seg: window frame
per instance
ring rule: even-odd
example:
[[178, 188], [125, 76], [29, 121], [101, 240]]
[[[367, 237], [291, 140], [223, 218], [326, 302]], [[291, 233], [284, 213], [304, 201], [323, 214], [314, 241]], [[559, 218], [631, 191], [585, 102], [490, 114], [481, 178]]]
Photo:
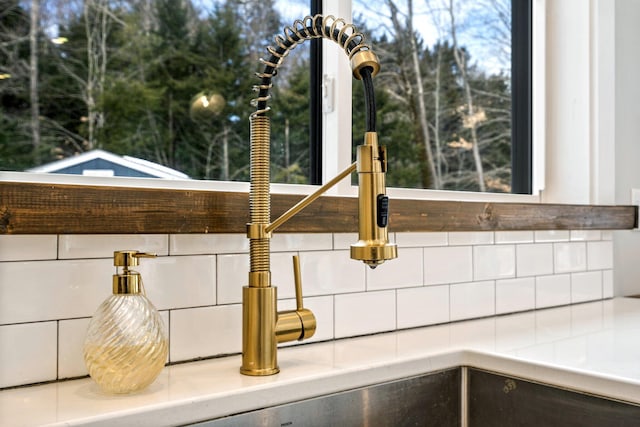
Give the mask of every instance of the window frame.
[[[322, 153], [323, 139], [322, 117], [323, 89], [323, 47], [322, 40], [313, 38], [310, 42], [310, 100], [309, 99], [310, 111], [309, 160], [309, 183], [312, 185], [322, 185], [322, 171], [323, 157]], [[310, 0], [310, 15], [314, 16], [323, 12], [323, 0]]]
[[512, 137], [511, 152], [512, 194], [531, 194], [533, 189], [532, 136], [532, 72], [533, 68], [532, 41], [532, 0], [512, 1], [512, 18], [511, 22], [512, 52], [511, 70], [512, 100]]

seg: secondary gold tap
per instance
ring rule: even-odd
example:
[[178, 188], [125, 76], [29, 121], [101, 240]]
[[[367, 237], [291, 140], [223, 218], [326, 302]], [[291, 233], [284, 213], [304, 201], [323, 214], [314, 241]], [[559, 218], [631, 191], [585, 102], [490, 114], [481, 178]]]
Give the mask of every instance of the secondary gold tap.
[[[248, 375], [271, 375], [279, 372], [277, 360], [277, 343], [310, 338], [316, 330], [316, 321], [312, 311], [303, 308], [299, 262], [294, 256], [294, 271], [296, 291], [296, 310], [277, 312], [277, 288], [271, 284], [270, 261], [270, 239], [273, 231], [341, 180], [357, 170], [359, 177], [359, 241], [351, 246], [351, 258], [363, 261], [372, 268], [397, 256], [396, 244], [389, 243], [387, 228], [389, 203], [385, 188], [386, 149], [378, 144], [375, 128], [375, 104], [373, 97], [372, 77], [379, 71], [379, 60], [354, 26], [332, 16], [316, 15], [295, 21], [291, 27], [286, 27], [283, 34], [275, 38], [276, 47], [268, 47], [269, 58], [262, 61], [266, 69], [257, 75], [262, 81], [253, 88], [259, 95], [253, 100], [256, 110], [251, 117], [251, 153], [250, 222], [247, 226], [247, 235], [250, 241], [250, 266], [248, 286], [243, 287], [243, 328], [241, 373]], [[367, 131], [364, 138], [364, 144], [358, 147], [357, 161], [333, 179], [305, 198], [271, 223], [269, 181], [270, 120], [266, 114], [270, 108], [266, 105], [270, 97], [271, 80], [284, 57], [297, 45], [312, 38], [328, 38], [341, 45], [350, 59], [354, 77], [364, 82], [367, 110]]]

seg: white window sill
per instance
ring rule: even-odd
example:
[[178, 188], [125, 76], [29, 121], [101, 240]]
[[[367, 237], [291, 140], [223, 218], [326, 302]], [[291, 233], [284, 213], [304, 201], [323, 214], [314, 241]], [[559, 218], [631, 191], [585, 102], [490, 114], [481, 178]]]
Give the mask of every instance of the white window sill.
[[[48, 183], [52, 184], [144, 188], [202, 191], [215, 191], [248, 192], [250, 187], [249, 182], [217, 181], [191, 180], [169, 180], [154, 178], [107, 177], [91, 176], [82, 176], [62, 174], [11, 172], [0, 171], [0, 181], [34, 183]], [[429, 190], [398, 188], [388, 188], [387, 191], [390, 197], [401, 199], [471, 201], [530, 203], [537, 203], [541, 200], [538, 195], [523, 195], [499, 193], [487, 193], [456, 191]], [[316, 190], [317, 186], [308, 185], [272, 183], [271, 188], [272, 194], [309, 194]], [[357, 186], [342, 186], [339, 191], [328, 191], [327, 194], [345, 196], [357, 196]]]

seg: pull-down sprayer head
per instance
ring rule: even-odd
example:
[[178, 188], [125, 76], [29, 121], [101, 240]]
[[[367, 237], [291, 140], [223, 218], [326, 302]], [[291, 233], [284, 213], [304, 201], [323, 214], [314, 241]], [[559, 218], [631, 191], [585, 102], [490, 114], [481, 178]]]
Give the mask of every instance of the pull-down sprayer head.
[[366, 132], [364, 144], [357, 147], [357, 169], [359, 180], [359, 241], [351, 246], [351, 258], [362, 261], [373, 269], [387, 260], [397, 258], [397, 245], [389, 243], [387, 228], [388, 224], [389, 200], [386, 194], [385, 178], [386, 168], [386, 150], [384, 146], [379, 146], [377, 140], [377, 134], [373, 132]]

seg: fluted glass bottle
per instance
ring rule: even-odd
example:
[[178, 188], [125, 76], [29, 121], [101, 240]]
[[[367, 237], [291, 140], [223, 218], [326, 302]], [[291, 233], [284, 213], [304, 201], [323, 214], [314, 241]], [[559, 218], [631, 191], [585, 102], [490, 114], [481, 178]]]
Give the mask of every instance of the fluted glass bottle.
[[142, 390], [155, 380], [163, 368], [167, 359], [168, 349], [167, 333], [164, 323], [155, 307], [145, 295], [139, 273], [127, 269], [131, 265], [137, 265], [137, 257], [150, 255], [127, 250], [128, 259], [122, 262], [117, 260], [117, 255], [126, 251], [118, 251], [113, 263], [124, 268], [123, 274], [114, 275], [113, 286], [113, 294], [99, 306], [89, 325], [83, 349], [85, 363], [90, 375], [106, 393], [130, 393]]

